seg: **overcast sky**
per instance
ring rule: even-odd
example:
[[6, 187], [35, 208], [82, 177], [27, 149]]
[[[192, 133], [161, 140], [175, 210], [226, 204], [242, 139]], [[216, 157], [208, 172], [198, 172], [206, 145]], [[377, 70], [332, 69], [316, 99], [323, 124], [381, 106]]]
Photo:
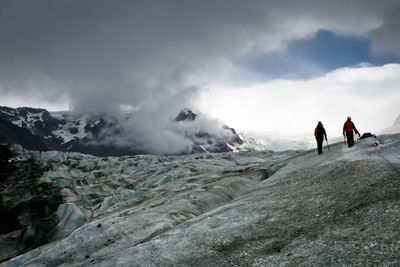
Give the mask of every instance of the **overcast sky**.
[[312, 132], [318, 120], [322, 120], [331, 136], [341, 135], [341, 125], [350, 114], [361, 131], [378, 131], [391, 125], [400, 112], [400, 0], [334, 0], [277, 1], [265, 0], [145, 0], [141, 1], [69, 0], [1, 0], [0, 5], [0, 105], [41, 107], [53, 110], [64, 109], [94, 113], [105, 111], [115, 115], [123, 107], [136, 111], [135, 124], [150, 130], [162, 130], [182, 107], [189, 107], [226, 122], [230, 126], [240, 130], [285, 133], [299, 133]]

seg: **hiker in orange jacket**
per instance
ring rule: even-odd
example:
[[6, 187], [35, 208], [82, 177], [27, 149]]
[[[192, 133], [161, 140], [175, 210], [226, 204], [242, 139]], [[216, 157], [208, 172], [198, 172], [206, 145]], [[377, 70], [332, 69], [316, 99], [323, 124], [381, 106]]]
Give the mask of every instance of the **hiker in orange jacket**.
[[352, 147], [354, 144], [354, 137], [353, 130], [360, 138], [360, 134], [356, 128], [354, 124], [351, 120], [351, 116], [347, 117], [347, 121], [344, 123], [343, 130], [343, 136], [347, 137], [347, 141], [348, 147]]

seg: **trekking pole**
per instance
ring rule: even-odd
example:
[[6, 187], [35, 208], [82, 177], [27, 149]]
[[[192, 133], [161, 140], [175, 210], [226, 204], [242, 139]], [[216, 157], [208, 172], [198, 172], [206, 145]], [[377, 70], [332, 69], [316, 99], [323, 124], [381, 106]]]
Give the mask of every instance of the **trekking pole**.
[[328, 151], [330, 152], [330, 149], [329, 144], [327, 139], [326, 139]]
[[346, 136], [344, 136], [344, 144], [346, 147]]

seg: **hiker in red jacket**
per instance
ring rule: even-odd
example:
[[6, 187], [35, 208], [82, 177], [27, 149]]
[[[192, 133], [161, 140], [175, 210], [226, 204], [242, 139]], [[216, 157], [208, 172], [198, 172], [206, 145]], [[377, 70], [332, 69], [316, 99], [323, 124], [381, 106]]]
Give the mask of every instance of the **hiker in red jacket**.
[[325, 135], [325, 139], [327, 142], [327, 137], [326, 132], [321, 121], [319, 121], [317, 127], [315, 128], [314, 135], [316, 139], [317, 142], [318, 154], [322, 154], [322, 145]]
[[348, 147], [352, 147], [354, 144], [354, 139], [353, 130], [360, 138], [360, 134], [356, 128], [354, 124], [351, 120], [351, 116], [347, 117], [347, 121], [344, 123], [343, 130], [343, 136], [346, 137], [347, 137], [347, 141]]

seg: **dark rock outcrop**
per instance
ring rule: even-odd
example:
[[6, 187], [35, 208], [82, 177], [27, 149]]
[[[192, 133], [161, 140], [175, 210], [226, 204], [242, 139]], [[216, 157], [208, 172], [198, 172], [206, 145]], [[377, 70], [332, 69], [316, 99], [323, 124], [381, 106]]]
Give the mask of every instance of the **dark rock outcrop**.
[[182, 110], [175, 119], [175, 121], [179, 122], [180, 121], [194, 121], [198, 115], [191, 110], [187, 108], [186, 108]]
[[33, 159], [18, 161], [11, 161], [12, 151], [5, 145], [0, 145], [0, 163], [1, 167], [0, 178], [1, 185], [0, 194], [0, 261], [3, 261], [40, 246], [47, 243], [51, 239], [53, 234], [50, 230], [56, 226], [59, 220], [56, 214], [57, 207], [62, 203], [62, 199], [59, 188], [52, 184], [38, 181], [46, 169]]

